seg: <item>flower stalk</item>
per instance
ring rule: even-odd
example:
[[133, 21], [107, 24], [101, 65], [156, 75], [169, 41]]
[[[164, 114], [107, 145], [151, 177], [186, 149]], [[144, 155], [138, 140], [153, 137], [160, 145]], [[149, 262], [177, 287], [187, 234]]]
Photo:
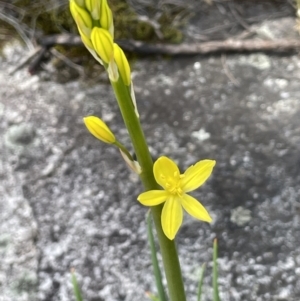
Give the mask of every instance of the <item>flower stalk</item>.
[[[159, 187], [155, 180], [153, 173], [153, 163], [143, 131], [138, 117], [135, 112], [129, 89], [124, 83], [120, 76], [117, 82], [111, 82], [124, 122], [128, 130], [137, 158], [142, 170], [140, 176], [146, 191], [151, 190], [159, 189]], [[151, 207], [151, 211], [156, 230], [162, 256], [164, 268], [168, 286], [169, 296], [171, 301], [185, 301], [186, 299], [179, 260], [176, 247], [174, 240], [169, 240], [164, 233], [161, 224], [161, 214], [163, 206], [161, 203], [160, 205]]]
[[[108, 73], [110, 81], [116, 97], [124, 122], [130, 136], [137, 159], [141, 169], [140, 177], [146, 191], [160, 189], [153, 175], [153, 163], [143, 131], [140, 123], [130, 74], [130, 70], [128, 62], [123, 52], [119, 46], [113, 43], [114, 35], [114, 31], [112, 14], [106, 0], [70, 0], [70, 7], [72, 15], [77, 24], [80, 35], [84, 44], [98, 62], [102, 64]], [[161, 223], [161, 217], [163, 205], [159, 205], [151, 207], [151, 211], [156, 230], [161, 252], [168, 287], [169, 295], [171, 301], [185, 301], [186, 299], [179, 261], [175, 243], [175, 241], [167, 238], [163, 231]], [[93, 118], [94, 123], [90, 123], [92, 132], [94, 136], [107, 143], [113, 144], [119, 147], [124, 155], [131, 160], [129, 153], [124, 147], [115, 140], [114, 136], [106, 126]], [[93, 128], [95, 121], [99, 126], [99, 128]]]

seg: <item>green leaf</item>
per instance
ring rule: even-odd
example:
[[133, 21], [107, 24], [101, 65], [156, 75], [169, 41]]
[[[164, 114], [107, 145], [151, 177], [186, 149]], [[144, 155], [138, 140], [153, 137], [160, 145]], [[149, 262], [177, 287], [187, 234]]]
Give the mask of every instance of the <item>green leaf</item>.
[[152, 263], [154, 272], [159, 299], [159, 301], [167, 301], [167, 300], [162, 282], [162, 278], [160, 269], [158, 263], [157, 257], [156, 255], [156, 251], [153, 233], [152, 228], [152, 222], [150, 210], [147, 217], [147, 231], [149, 244], [150, 246]]
[[76, 300], [77, 301], [83, 301], [80, 290], [77, 280], [75, 273], [75, 271], [73, 268], [71, 271], [72, 276], [72, 280], [73, 290]]
[[218, 273], [217, 258], [218, 254], [217, 245], [217, 239], [214, 239], [213, 248], [213, 301], [220, 301], [219, 295], [218, 284]]
[[203, 283], [204, 279], [204, 275], [206, 267], [206, 263], [204, 263], [201, 267], [200, 273], [199, 284], [198, 288], [197, 301], [201, 301], [202, 291]]

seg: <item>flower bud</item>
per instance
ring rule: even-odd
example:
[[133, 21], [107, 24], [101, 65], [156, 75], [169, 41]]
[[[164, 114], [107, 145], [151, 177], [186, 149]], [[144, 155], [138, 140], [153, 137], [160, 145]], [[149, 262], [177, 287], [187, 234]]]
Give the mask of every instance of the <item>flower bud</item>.
[[[78, 6], [83, 7], [85, 6], [85, 0], [74, 0], [75, 1]], [[72, 1], [74, 1], [72, 0], [70, 0]]]
[[117, 65], [123, 81], [125, 85], [129, 86], [131, 82], [131, 78], [130, 67], [127, 59], [122, 49], [115, 43], [114, 44], [114, 59]]
[[73, 17], [77, 25], [81, 35], [85, 35], [88, 39], [89, 38], [91, 33], [92, 27], [92, 20], [88, 12], [84, 9], [77, 5], [77, 3], [73, 0], [70, 4], [70, 10]]
[[94, 49], [101, 59], [101, 60], [107, 64], [109, 64], [113, 59], [113, 54], [114, 56], [113, 49], [113, 42], [112, 37], [107, 30], [101, 28], [95, 27], [94, 27], [91, 33], [91, 39], [93, 46]]
[[91, 134], [98, 139], [106, 143], [110, 144], [115, 143], [116, 139], [114, 135], [104, 122], [99, 118], [94, 116], [89, 116], [82, 119], [84, 120], [85, 125]]
[[107, 0], [101, 0], [100, 17], [100, 24], [102, 28], [108, 30], [112, 37], [113, 39], [114, 33], [113, 22], [113, 18], [111, 10], [108, 5], [107, 2]]
[[95, 20], [99, 20], [100, 9], [100, 5], [101, 5], [99, 1], [102, 1], [100, 0], [85, 0], [85, 5], [87, 9], [90, 13], [93, 19]]

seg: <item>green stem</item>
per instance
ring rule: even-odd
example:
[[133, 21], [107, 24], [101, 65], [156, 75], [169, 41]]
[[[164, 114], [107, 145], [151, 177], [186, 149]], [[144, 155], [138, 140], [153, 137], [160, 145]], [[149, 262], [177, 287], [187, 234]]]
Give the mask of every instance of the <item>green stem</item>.
[[[117, 82], [111, 82], [125, 124], [128, 130], [137, 158], [143, 172], [140, 175], [142, 182], [146, 190], [160, 189], [154, 178], [153, 171], [153, 162], [148, 147], [139, 119], [136, 115], [130, 93], [129, 87], [124, 84], [120, 75]], [[163, 205], [159, 205], [151, 208], [151, 211], [156, 229], [166, 276], [168, 286], [169, 296], [171, 301], [185, 301], [186, 299], [179, 261], [175, 243], [175, 240], [170, 240], [164, 235], [161, 224], [161, 213]]]

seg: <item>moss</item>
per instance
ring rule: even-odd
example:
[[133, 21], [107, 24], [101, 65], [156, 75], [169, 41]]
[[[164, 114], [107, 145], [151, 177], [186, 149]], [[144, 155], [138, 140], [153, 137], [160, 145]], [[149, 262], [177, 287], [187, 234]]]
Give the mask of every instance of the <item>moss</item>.
[[[66, 32], [77, 32], [75, 24], [70, 14], [68, 6], [68, 1], [19, 0], [14, 2], [14, 6], [7, 6], [6, 11], [7, 15], [11, 15], [22, 24], [24, 24], [30, 28], [34, 29], [38, 32], [40, 31], [46, 34], [50, 34]], [[118, 39], [135, 39], [147, 41], [155, 41], [157, 38], [153, 28], [150, 23], [142, 21], [132, 7], [131, 8], [125, 0], [111, 0], [109, 2], [114, 15], [115, 31], [115, 37]], [[161, 31], [164, 36], [164, 40], [170, 42], [179, 40], [180, 34], [180, 29], [169, 26], [177, 15], [182, 13], [182, 9], [174, 9], [174, 6], [165, 7], [158, 22], [161, 26]], [[145, 7], [151, 16], [156, 13], [155, 8], [151, 7]], [[7, 28], [11, 31], [13, 27], [2, 21], [3, 28]]]

